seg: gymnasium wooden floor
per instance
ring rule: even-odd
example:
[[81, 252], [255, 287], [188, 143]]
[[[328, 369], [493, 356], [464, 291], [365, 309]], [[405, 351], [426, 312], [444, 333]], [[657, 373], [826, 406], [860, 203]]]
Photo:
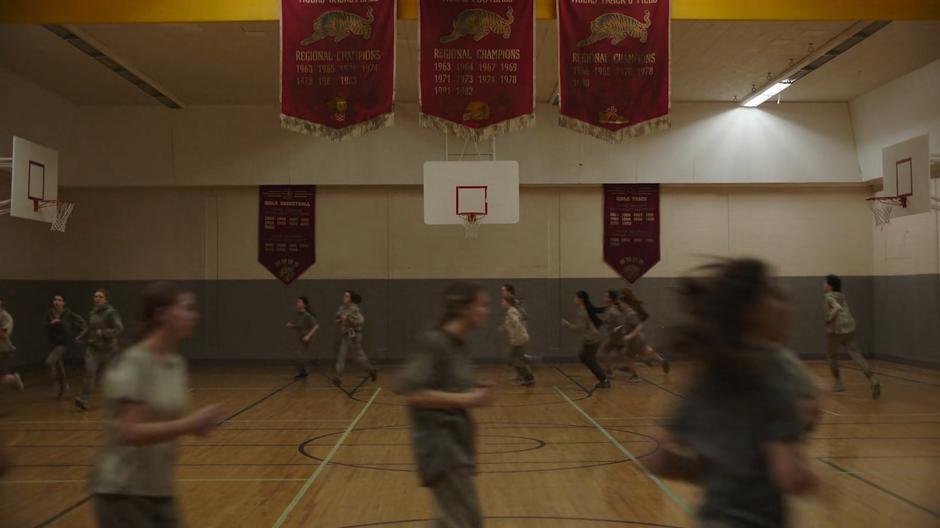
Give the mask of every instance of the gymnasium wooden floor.
[[[335, 389], [320, 374], [294, 383], [289, 366], [192, 368], [193, 403], [221, 402], [231, 415], [211, 438], [185, 438], [177, 472], [182, 509], [190, 527], [235, 526], [422, 527], [432, 512], [428, 493], [417, 485], [410, 454], [405, 408], [389, 389], [390, 371], [384, 371], [378, 383]], [[488, 527], [691, 527], [685, 510], [697, 501], [696, 488], [671, 481], [659, 483], [646, 474], [641, 460], [658, 447], [653, 438], [658, 424], [679, 399], [686, 365], [677, 365], [668, 377], [655, 368], [642, 369], [643, 382], [632, 386], [615, 380], [615, 388], [588, 396], [589, 374], [578, 364], [540, 366], [537, 385], [529, 390], [509, 386], [509, 367], [485, 366], [481, 377], [500, 382], [501, 390], [494, 406], [475, 413], [480, 426], [480, 489]], [[813, 436], [810, 452], [824, 484], [816, 495], [796, 502], [796, 527], [939, 527], [940, 520], [940, 371], [876, 362], [883, 384], [883, 400], [872, 402], [863, 375], [844, 362], [847, 393], [828, 394], [830, 382], [825, 364], [811, 361], [810, 368], [826, 391], [823, 422]], [[101, 440], [100, 398], [89, 413], [78, 413], [69, 401], [53, 402], [36, 374], [23, 394], [5, 388], [0, 403], [0, 425], [3, 448], [16, 465], [0, 482], [0, 522], [4, 526], [92, 526], [85, 481]]]

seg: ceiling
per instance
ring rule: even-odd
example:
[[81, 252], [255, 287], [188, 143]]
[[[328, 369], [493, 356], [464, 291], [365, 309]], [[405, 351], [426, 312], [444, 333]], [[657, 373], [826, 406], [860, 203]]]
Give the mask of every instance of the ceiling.
[[[104, 51], [146, 76], [153, 84], [187, 104], [270, 104], [278, 100], [278, 26], [276, 22], [234, 22], [230, 23], [81, 25], [75, 28], [101, 46]], [[809, 53], [811, 47], [819, 47], [853, 25], [854, 21], [674, 21], [672, 39], [672, 96], [674, 101], [728, 101], [746, 96], [749, 92]], [[940, 21], [907, 21], [895, 22], [806, 77], [784, 93], [784, 101], [848, 101], [884, 83], [940, 58]], [[103, 105], [133, 104], [154, 105], [159, 103], [39, 25], [0, 25], [0, 66], [53, 91], [78, 104]], [[417, 101], [417, 21], [403, 20], [398, 21], [396, 99], [405, 102]], [[555, 21], [536, 22], [536, 92], [539, 103], [549, 100], [557, 77], [557, 39]]]

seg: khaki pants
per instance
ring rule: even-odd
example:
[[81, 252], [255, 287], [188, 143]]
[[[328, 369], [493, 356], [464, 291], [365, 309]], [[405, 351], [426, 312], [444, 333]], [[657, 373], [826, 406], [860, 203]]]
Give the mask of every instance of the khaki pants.
[[340, 340], [337, 353], [335, 369], [337, 377], [342, 377], [344, 373], [347, 354], [351, 352], [353, 360], [362, 368], [369, 372], [373, 372], [373, 368], [368, 359], [363, 349], [361, 342], [361, 335], [350, 336], [345, 334]]
[[431, 528], [481, 528], [483, 525], [477, 492], [473, 479], [471, 468], [453, 468], [443, 474], [430, 485], [431, 490], [435, 500], [438, 518], [430, 523]]
[[174, 528], [182, 526], [177, 511], [175, 499], [171, 497], [150, 497], [126, 495], [94, 494], [93, 499], [95, 517], [100, 528]]
[[67, 347], [64, 345], [56, 345], [52, 350], [46, 359], [45, 364], [49, 370], [50, 376], [58, 388], [63, 388], [65, 384], [66, 374], [63, 358], [67, 351]]
[[837, 355], [843, 348], [848, 353], [852, 360], [861, 367], [866, 377], [871, 378], [872, 372], [867, 362], [858, 349], [854, 332], [846, 334], [827, 334], [827, 355], [829, 362], [832, 375], [836, 379], [840, 378], [840, 373]]
[[534, 375], [528, 364], [525, 354], [525, 348], [522, 346], [510, 346], [509, 355], [510, 364], [515, 370], [518, 376], [523, 380], [534, 379]]
[[113, 359], [117, 353], [112, 349], [101, 350], [89, 347], [85, 350], [84, 363], [85, 371], [83, 383], [83, 388], [80, 396], [82, 400], [87, 400], [93, 391], [99, 375]]

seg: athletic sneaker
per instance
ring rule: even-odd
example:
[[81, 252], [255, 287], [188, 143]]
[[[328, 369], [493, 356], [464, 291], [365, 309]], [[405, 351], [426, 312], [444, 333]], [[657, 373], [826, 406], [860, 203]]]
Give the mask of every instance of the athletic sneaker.
[[599, 382], [595, 384], [594, 389], [606, 389], [611, 387], [610, 382], [609, 380], [605, 380]]
[[302, 379], [308, 377], [308, 373], [306, 372], [298, 372], [294, 377], [294, 379]]
[[87, 403], [88, 402], [83, 399], [84, 398], [78, 397], [74, 400], [75, 405], [81, 410], [86, 412], [88, 408]]
[[532, 377], [531, 378], [527, 378], [523, 380], [520, 382], [520, 386], [531, 386], [535, 384], [535, 379], [536, 378]]
[[871, 385], [872, 396], [873, 400], [879, 400], [881, 393], [881, 388], [879, 380], [875, 379]]
[[636, 375], [635, 375], [625, 380], [629, 383], [631, 383], [635, 384], [640, 383], [641, 379]]
[[844, 392], [845, 388], [843, 383], [841, 379], [836, 379], [833, 390], [835, 392]]

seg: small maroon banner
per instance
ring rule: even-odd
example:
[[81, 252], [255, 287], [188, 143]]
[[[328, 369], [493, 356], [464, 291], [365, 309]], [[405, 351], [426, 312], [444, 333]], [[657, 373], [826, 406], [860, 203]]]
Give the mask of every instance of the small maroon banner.
[[615, 143], [625, 139], [669, 127], [670, 95], [670, 0], [644, 0], [640, 1], [558, 0], [560, 94], [559, 125]]
[[439, 129], [463, 138], [479, 140], [495, 135], [533, 126], [535, 121], [534, 64], [534, 0], [419, 0], [420, 90], [420, 122], [422, 126]]
[[394, 77], [396, 0], [281, 0], [281, 127], [298, 132], [338, 139], [348, 136], [357, 136], [392, 123]]
[[660, 184], [604, 184], [604, 261], [629, 282], [633, 283], [660, 261]]
[[316, 185], [273, 185], [275, 186], [259, 186], [258, 262], [285, 284], [289, 284], [315, 263]]

